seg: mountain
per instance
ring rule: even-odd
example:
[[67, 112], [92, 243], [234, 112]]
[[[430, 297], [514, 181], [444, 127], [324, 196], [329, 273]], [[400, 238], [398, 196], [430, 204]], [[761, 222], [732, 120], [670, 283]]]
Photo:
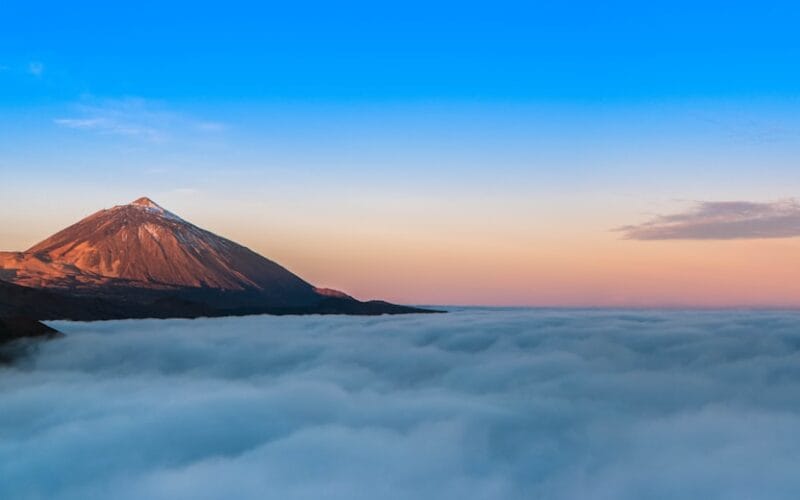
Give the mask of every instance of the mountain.
[[0, 281], [0, 312], [0, 316], [17, 314], [38, 319], [105, 319], [155, 317], [188, 317], [267, 313], [278, 314], [393, 314], [429, 311], [376, 301], [361, 302], [340, 291], [316, 287], [274, 262], [239, 244], [193, 225], [147, 198], [140, 198], [131, 203], [99, 211], [22, 252], [0, 252]]
[[61, 231], [23, 252], [12, 254], [0, 254], [0, 264], [15, 283], [28, 286], [69, 289], [88, 289], [106, 286], [117, 286], [165, 289], [174, 288], [205, 288], [240, 291], [257, 290], [274, 297], [276, 302], [304, 303], [315, 295], [314, 287], [277, 264], [240, 245], [202, 229], [165, 210], [148, 198], [141, 198], [131, 203], [100, 211]]

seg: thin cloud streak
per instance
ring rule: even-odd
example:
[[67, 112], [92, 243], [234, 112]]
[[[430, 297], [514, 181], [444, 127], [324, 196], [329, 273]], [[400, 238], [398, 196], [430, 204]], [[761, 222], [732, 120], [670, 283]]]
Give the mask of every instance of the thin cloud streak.
[[160, 131], [153, 128], [132, 123], [125, 123], [114, 119], [97, 117], [99, 118], [65, 118], [53, 120], [56, 124], [68, 128], [79, 130], [97, 131], [103, 133], [133, 137], [139, 137], [154, 141], [162, 140], [164, 137]]
[[125, 98], [123, 99], [112, 99], [80, 104], [76, 106], [76, 116], [62, 117], [53, 120], [56, 125], [67, 128], [103, 134], [127, 137], [152, 142], [164, 142], [181, 133], [211, 133], [224, 131], [227, 127], [223, 124], [206, 120], [198, 120], [167, 109], [155, 102], [139, 98]]
[[45, 68], [43, 63], [37, 61], [33, 61], [28, 64], [28, 69], [29, 73], [39, 78], [43, 73]]
[[710, 202], [697, 202], [693, 208], [686, 212], [668, 215], [659, 215], [644, 223], [619, 227], [613, 230], [623, 233], [623, 239], [638, 240], [719, 240], [744, 239], [785, 238], [800, 236], [800, 202], [794, 199], [762, 203], [742, 201]]

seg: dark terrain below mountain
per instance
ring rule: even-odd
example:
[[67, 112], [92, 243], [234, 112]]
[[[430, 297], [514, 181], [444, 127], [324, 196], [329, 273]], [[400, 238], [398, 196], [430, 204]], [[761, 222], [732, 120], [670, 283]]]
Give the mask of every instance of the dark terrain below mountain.
[[0, 317], [0, 364], [11, 362], [16, 357], [28, 348], [30, 339], [49, 339], [57, 337], [62, 335], [58, 331], [34, 319], [20, 317], [6, 318]]

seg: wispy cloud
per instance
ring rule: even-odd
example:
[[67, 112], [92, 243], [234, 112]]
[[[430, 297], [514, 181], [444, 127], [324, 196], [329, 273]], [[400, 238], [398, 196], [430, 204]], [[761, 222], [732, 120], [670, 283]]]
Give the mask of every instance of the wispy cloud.
[[63, 118], [54, 120], [56, 124], [69, 128], [81, 130], [91, 130], [105, 133], [135, 137], [139, 137], [155, 141], [163, 140], [164, 136], [158, 129], [151, 127], [131, 122], [126, 122], [108, 118]]
[[668, 240], [675, 239], [698, 240], [755, 239], [766, 238], [783, 238], [800, 236], [800, 203], [794, 199], [762, 203], [742, 201], [710, 202], [698, 202], [689, 211], [668, 215], [659, 215], [641, 224], [623, 226], [615, 229], [623, 234], [624, 239], [641, 240]]
[[194, 127], [198, 130], [208, 132], [216, 132], [225, 130], [227, 128], [226, 125], [218, 122], [202, 121], [204, 122], [197, 122]]
[[199, 189], [194, 187], [178, 187], [167, 192], [172, 195], [179, 196], [184, 196], [189, 197], [198, 195], [203, 192]]
[[43, 63], [36, 61], [32, 61], [28, 63], [28, 72], [33, 75], [37, 77], [41, 76], [43, 73], [45, 68]]
[[739, 143], [749, 143], [754, 144], [779, 142], [797, 136], [797, 131], [788, 124], [775, 119], [766, 119], [761, 115], [757, 116], [736, 114], [714, 115], [703, 114], [698, 116], [699, 120], [721, 131], [729, 140]]
[[225, 126], [220, 123], [196, 119], [168, 109], [162, 104], [145, 99], [128, 97], [130, 98], [98, 100], [87, 99], [75, 106], [75, 116], [55, 118], [54, 124], [71, 129], [88, 131], [103, 134], [122, 136], [153, 142], [162, 142], [177, 134], [203, 132], [215, 132], [224, 130]]

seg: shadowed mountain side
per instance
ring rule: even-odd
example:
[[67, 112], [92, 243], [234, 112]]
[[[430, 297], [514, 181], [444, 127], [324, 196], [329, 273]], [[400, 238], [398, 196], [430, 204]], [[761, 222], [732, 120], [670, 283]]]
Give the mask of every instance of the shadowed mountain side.
[[35, 318], [39, 320], [68, 320], [83, 321], [154, 318], [190, 318], [253, 315], [260, 314], [335, 314], [368, 315], [418, 313], [428, 313], [436, 311], [396, 305], [381, 301], [362, 302], [348, 297], [320, 297], [316, 303], [300, 306], [275, 306], [255, 292], [228, 292], [211, 289], [175, 289], [168, 292], [161, 290], [117, 289], [103, 297], [84, 295], [71, 295], [62, 291], [35, 289], [0, 281], [0, 318]]
[[61, 336], [62, 334], [56, 330], [34, 319], [23, 317], [0, 317], [0, 364], [10, 363], [16, 358], [27, 352], [29, 348], [33, 346], [32, 341], [37, 340], [47, 340]]
[[67, 319], [82, 321], [88, 321], [96, 319], [119, 319], [125, 317], [126, 308], [121, 304], [95, 297], [72, 296], [54, 291], [31, 288], [0, 281], [0, 318], [22, 317], [35, 318], [40, 320]]
[[16, 318], [0, 318], [0, 344], [24, 338], [41, 337], [48, 338], [52, 338], [60, 335], [58, 331], [38, 321], [26, 318], [14, 317]]

